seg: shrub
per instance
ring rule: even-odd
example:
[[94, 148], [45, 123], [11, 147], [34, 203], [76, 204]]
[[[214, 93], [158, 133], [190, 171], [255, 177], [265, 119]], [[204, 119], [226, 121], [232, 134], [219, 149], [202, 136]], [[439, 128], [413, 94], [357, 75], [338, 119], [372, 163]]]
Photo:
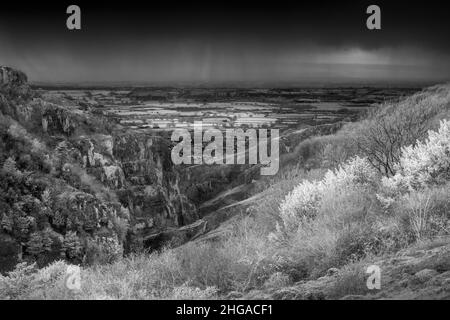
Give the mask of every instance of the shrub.
[[59, 299], [66, 298], [70, 296], [67, 289], [66, 290], [64, 280], [68, 266], [64, 261], [55, 261], [46, 267], [41, 269], [37, 269], [35, 264], [19, 263], [14, 270], [10, 272], [5, 276], [0, 276], [0, 299]]
[[291, 192], [280, 205], [280, 214], [283, 224], [284, 229], [288, 232], [295, 231], [302, 224], [302, 220], [315, 217], [323, 194], [324, 184], [322, 181], [304, 181]]
[[248, 211], [252, 216], [254, 221], [251, 223], [256, 224], [255, 228], [261, 229], [261, 232], [266, 233], [273, 232], [275, 228], [275, 224], [279, 218], [279, 210], [280, 204], [291, 190], [303, 181], [309, 181], [322, 179], [326, 171], [318, 169], [312, 170], [307, 172], [297, 166], [290, 166], [286, 168], [282, 168], [278, 175], [273, 177], [260, 179], [256, 183], [255, 192], [259, 192], [259, 194], [257, 193]]
[[299, 226], [316, 216], [321, 205], [324, 197], [328, 194], [338, 195], [355, 190], [373, 189], [378, 184], [378, 175], [366, 160], [362, 158], [356, 157], [346, 163], [336, 170], [327, 172], [322, 180], [318, 181], [305, 181], [301, 183], [290, 193], [286, 197], [280, 206], [280, 217], [283, 224], [279, 231], [291, 232], [297, 230]]
[[332, 285], [327, 294], [329, 298], [337, 299], [349, 295], [364, 295], [369, 293], [366, 282], [368, 276], [365, 272], [367, 267], [364, 263], [358, 262], [346, 266], [338, 273], [336, 281]]
[[416, 146], [411, 145], [402, 149], [402, 153], [399, 162], [396, 166], [396, 175], [390, 179], [385, 179], [385, 183], [392, 188], [393, 186], [400, 190], [410, 189], [408, 190], [423, 188], [432, 185], [436, 185], [444, 183], [450, 179], [450, 121], [442, 120], [440, 126], [437, 132], [433, 131], [429, 131], [428, 138], [423, 142], [418, 141]]
[[30, 235], [30, 239], [27, 244], [27, 252], [28, 252], [36, 257], [45, 252], [51, 252], [52, 240], [48, 233], [39, 231], [35, 232]]
[[286, 287], [292, 284], [292, 280], [290, 276], [281, 272], [274, 272], [270, 277], [264, 284], [265, 287], [270, 288], [279, 288]]
[[79, 238], [74, 231], [68, 231], [65, 236], [63, 241], [62, 250], [67, 258], [67, 259], [81, 261], [83, 253], [83, 246]]
[[[106, 264], [115, 262], [119, 260], [123, 257], [123, 245], [119, 242], [117, 237], [96, 237], [93, 240], [89, 239], [87, 240], [86, 251], [86, 257], [84, 261], [88, 264]], [[77, 256], [79, 256], [80, 251], [73, 251], [73, 248], [70, 248], [69, 252], [77, 253]]]
[[28, 294], [33, 288], [32, 284], [35, 278], [36, 267], [35, 263], [30, 265], [24, 262], [18, 264], [14, 270], [7, 273], [7, 275], [5, 276], [0, 275], [0, 299], [11, 299], [13, 300], [22, 298]]
[[22, 178], [23, 175], [21, 171], [17, 169], [16, 161], [12, 158], [10, 157], [6, 159], [3, 165], [2, 170], [4, 174], [9, 175], [18, 179]]
[[32, 286], [30, 288], [29, 293], [25, 297], [28, 299], [65, 299], [73, 297], [73, 293], [66, 288], [65, 282], [67, 273], [67, 269], [69, 265], [65, 262], [60, 260], [53, 262], [44, 268], [38, 270], [35, 275]]
[[224, 288], [229, 285], [226, 282], [226, 273], [228, 272], [227, 267], [229, 263], [226, 256], [222, 254], [217, 246], [205, 244], [194, 245], [189, 243], [179, 250], [177, 256], [179, 260], [181, 268], [188, 278], [194, 279], [194, 285], [212, 285], [216, 283], [220, 283], [220, 287]]
[[371, 228], [376, 214], [370, 207], [372, 200], [369, 196], [369, 191], [348, 190], [343, 193], [340, 189], [338, 194], [334, 192], [324, 196], [318, 209], [318, 213], [314, 219], [304, 220], [293, 235], [286, 238], [287, 255], [293, 256], [295, 260], [302, 261], [310, 276], [317, 276], [322, 274], [331, 267], [337, 267], [350, 261], [357, 260], [372, 252], [376, 247], [375, 229]]
[[443, 187], [414, 191], [401, 197], [398, 201], [395, 208], [398, 210], [404, 232], [411, 238], [416, 241], [441, 235], [446, 235], [450, 234], [450, 201], [449, 197], [450, 191], [450, 187], [448, 184]]
[[331, 135], [319, 136], [313, 137], [301, 142], [295, 149], [293, 153], [301, 162], [304, 167], [309, 168], [335, 168], [357, 154], [357, 150], [354, 144], [353, 137], [352, 126], [346, 123], [343, 128], [336, 133]]
[[334, 252], [332, 257], [334, 264], [339, 265], [345, 265], [345, 264], [359, 261], [367, 256], [378, 255], [388, 251], [398, 243], [389, 244], [387, 240], [393, 235], [375, 229], [370, 224], [364, 225], [354, 226], [342, 232], [336, 242]]

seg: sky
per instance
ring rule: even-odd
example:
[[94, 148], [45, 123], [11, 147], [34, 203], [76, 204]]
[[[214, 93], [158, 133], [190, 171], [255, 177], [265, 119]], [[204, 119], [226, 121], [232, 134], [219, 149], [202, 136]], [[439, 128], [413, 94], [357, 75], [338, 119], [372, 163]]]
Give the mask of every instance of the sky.
[[[124, 82], [157, 84], [198, 83], [214, 84], [233, 83], [325, 83], [376, 83], [442, 82], [450, 80], [450, 23], [448, 6], [445, 1], [433, 0], [414, 2], [402, 0], [392, 1], [318, 1], [310, 2], [277, 0], [267, 3], [260, 1], [185, 1], [181, 3], [130, 0], [114, 3], [105, 1], [49, 2], [41, 1], [2, 4], [0, 12], [0, 64], [13, 66], [27, 73], [31, 81], [50, 83]], [[73, 31], [66, 29], [66, 7], [71, 4], [78, 4], [81, 9], [81, 30]], [[366, 29], [367, 8], [372, 3], [381, 7], [381, 30]]]

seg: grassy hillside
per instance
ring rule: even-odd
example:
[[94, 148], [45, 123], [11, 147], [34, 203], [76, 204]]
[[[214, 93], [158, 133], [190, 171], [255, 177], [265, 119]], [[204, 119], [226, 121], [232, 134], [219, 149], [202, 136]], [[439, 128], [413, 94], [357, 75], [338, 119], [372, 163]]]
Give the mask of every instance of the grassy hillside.
[[[332, 290], [311, 298], [338, 298], [350, 295], [367, 293], [360, 283], [365, 283], [364, 266], [369, 262], [392, 256], [425, 243], [441, 242], [442, 248], [447, 248], [450, 224], [450, 84], [430, 88], [398, 102], [381, 105], [358, 122], [347, 124], [335, 134], [311, 138], [299, 144], [294, 152], [296, 161], [291, 161], [274, 177], [258, 182], [256, 200], [246, 207], [235, 206], [232, 210], [243, 211], [223, 227], [224, 232], [213, 238], [203, 238], [174, 249], [168, 249], [148, 254], [133, 255], [108, 264], [96, 265], [82, 269], [82, 286], [80, 291], [68, 291], [64, 286], [66, 263], [59, 261], [39, 270], [33, 265], [20, 264], [11, 274], [0, 277], [0, 298], [140, 299], [171, 298], [278, 298], [308, 298], [307, 294], [273, 296], [274, 289], [290, 288], [291, 292], [327, 279], [333, 274]], [[444, 254], [433, 269], [444, 283], [450, 269], [449, 256]], [[396, 281], [396, 273], [392, 271], [392, 282]], [[392, 298], [402, 295], [393, 291]]]

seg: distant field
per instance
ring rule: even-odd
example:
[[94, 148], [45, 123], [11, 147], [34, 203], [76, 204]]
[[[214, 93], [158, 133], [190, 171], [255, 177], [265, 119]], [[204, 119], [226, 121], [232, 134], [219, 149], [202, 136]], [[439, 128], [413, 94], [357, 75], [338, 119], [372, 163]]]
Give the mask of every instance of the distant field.
[[334, 122], [346, 119], [355, 120], [361, 111], [388, 100], [394, 100], [418, 90], [417, 88], [367, 88], [311, 88], [289, 89], [236, 89], [224, 88], [209, 89], [205, 88], [195, 89], [163, 88], [137, 88], [129, 90], [121, 88], [101, 89], [68, 89], [42, 90], [43, 95], [48, 98], [65, 98], [94, 109], [116, 119], [121, 125], [136, 129], [159, 131], [169, 131], [176, 127], [192, 128], [194, 120], [202, 120], [204, 127], [226, 128], [231, 127], [264, 127], [277, 128], [281, 130], [297, 127], [302, 124], [314, 125]]

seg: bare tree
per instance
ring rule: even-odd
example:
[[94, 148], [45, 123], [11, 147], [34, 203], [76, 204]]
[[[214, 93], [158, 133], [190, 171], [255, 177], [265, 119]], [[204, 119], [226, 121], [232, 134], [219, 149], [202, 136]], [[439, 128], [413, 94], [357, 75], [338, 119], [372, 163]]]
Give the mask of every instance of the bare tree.
[[395, 171], [395, 164], [399, 162], [402, 147], [416, 143], [418, 140], [423, 139], [436, 122], [436, 119], [440, 112], [449, 109], [449, 104], [440, 104], [440, 99], [435, 98], [429, 94], [420, 93], [396, 104], [386, 104], [378, 107], [363, 123], [355, 139], [355, 142], [359, 151], [366, 155], [369, 161], [375, 168], [388, 177], [394, 175]]

